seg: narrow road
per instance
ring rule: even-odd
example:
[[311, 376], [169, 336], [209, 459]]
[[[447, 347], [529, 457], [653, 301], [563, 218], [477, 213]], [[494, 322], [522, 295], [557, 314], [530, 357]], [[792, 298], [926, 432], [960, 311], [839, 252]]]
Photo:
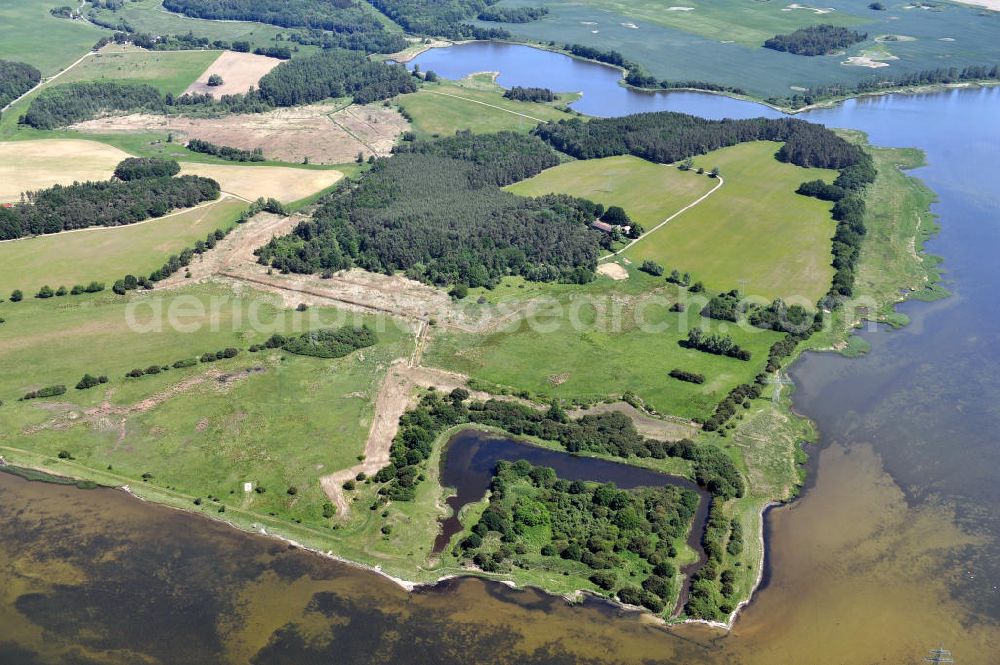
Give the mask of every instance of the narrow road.
[[599, 259], [599, 262], [611, 259], [621, 254], [677, 217], [685, 212], [701, 203], [723, 186], [725, 180], [720, 176], [716, 176], [719, 182], [708, 192], [683, 208], [674, 213], [651, 229], [647, 231], [618, 251], [603, 257]]

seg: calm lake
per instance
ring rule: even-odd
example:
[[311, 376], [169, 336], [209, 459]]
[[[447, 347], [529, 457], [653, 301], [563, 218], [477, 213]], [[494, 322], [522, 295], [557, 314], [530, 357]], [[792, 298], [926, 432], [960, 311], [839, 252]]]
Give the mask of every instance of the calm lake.
[[[470, 579], [455, 580], [410, 595], [380, 577], [202, 519], [133, 500], [119, 492], [31, 483], [0, 473], [0, 663], [199, 663], [583, 663], [587, 662], [885, 664], [916, 663], [939, 643], [952, 650], [959, 665], [995, 663], [1000, 649], [1000, 265], [1000, 88], [861, 99], [799, 117], [833, 126], [865, 130], [876, 145], [916, 146], [927, 152], [928, 166], [915, 172], [941, 197], [934, 210], [944, 228], [928, 247], [944, 258], [949, 300], [903, 305], [913, 324], [903, 330], [864, 333], [873, 348], [867, 357], [854, 360], [813, 353], [794, 367], [796, 409], [816, 420], [824, 437], [804, 498], [767, 516], [769, 581], [729, 634], [693, 626], [664, 629], [596, 600], [572, 607], [558, 598]], [[474, 44], [427, 52], [415, 62], [450, 78], [476, 71], [501, 71], [500, 83], [585, 91], [577, 109], [600, 116], [668, 109], [711, 117], [775, 115], [763, 106], [698, 93], [640, 94], [620, 88], [614, 70], [519, 46]]]

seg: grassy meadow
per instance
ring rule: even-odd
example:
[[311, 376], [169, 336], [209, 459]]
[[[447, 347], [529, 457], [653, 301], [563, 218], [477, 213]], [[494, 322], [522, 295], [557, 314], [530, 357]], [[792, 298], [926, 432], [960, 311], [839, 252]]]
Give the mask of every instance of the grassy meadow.
[[[507, 328], [486, 335], [437, 330], [425, 353], [423, 362], [466, 374], [494, 389], [526, 390], [539, 399], [563, 398], [567, 400], [598, 401], [632, 390], [656, 411], [688, 418], [709, 416], [717, 403], [736, 385], [753, 379], [766, 361], [768, 348], [780, 336], [769, 331], [743, 330], [702, 319], [697, 313], [702, 305], [696, 305], [681, 313], [667, 311], [674, 302], [688, 302], [688, 293], [630, 269], [631, 278], [621, 283], [602, 278], [588, 286], [559, 288], [543, 293], [553, 300]], [[737, 343], [751, 351], [754, 357], [747, 362], [682, 348], [678, 344], [691, 328], [699, 326], [716, 333], [725, 330]], [[707, 381], [700, 385], [679, 381], [667, 375], [674, 368], [703, 374]]]
[[622, 206], [633, 220], [639, 222], [648, 230], [711, 189], [716, 182], [702, 176], [698, 176], [693, 172], [682, 172], [672, 166], [656, 164], [630, 155], [568, 162], [545, 171], [534, 177], [509, 186], [508, 190], [523, 196], [538, 196], [551, 193], [564, 193], [584, 198], [610, 206]]
[[86, 53], [107, 32], [87, 22], [56, 18], [49, 13], [50, 9], [63, 6], [69, 3], [59, 0], [5, 0], [0, 5], [0, 59], [26, 62], [38, 68], [44, 77], [52, 76]]
[[[178, 291], [118, 297], [112, 294], [0, 304], [0, 312], [8, 321], [0, 327], [0, 390], [5, 404], [0, 410], [0, 447], [53, 458], [62, 449], [71, 453], [76, 465], [99, 472], [109, 469], [134, 484], [142, 484], [142, 473], [153, 473], [148, 483], [193, 497], [218, 496], [229, 506], [275, 514], [289, 522], [329, 523], [321, 514], [325, 498], [319, 483], [320, 476], [353, 463], [364, 447], [376, 389], [390, 360], [410, 353], [412, 336], [390, 324], [378, 333], [379, 344], [336, 360], [296, 356], [278, 351], [249, 354], [245, 348], [268, 337], [274, 331], [375, 321], [367, 318], [339, 319], [336, 309], [318, 308], [306, 314], [283, 309], [273, 299], [253, 293], [238, 293], [219, 285], [202, 285]], [[194, 357], [229, 346], [242, 349], [236, 358], [133, 379], [123, 376], [129, 369]], [[161, 332], [143, 332], [128, 325], [129, 307], [139, 300], [139, 322], [148, 323], [148, 310], [160, 306], [166, 314], [173, 308], [189, 331], [165, 326]], [[31, 388], [61, 383], [69, 390], [57, 398], [19, 402], [15, 399]], [[84, 372], [108, 375], [108, 384], [79, 392], [72, 387]], [[268, 491], [244, 496], [240, 484], [246, 480], [261, 485]], [[256, 318], [265, 324], [258, 330], [249, 324]]]
[[711, 291], [741, 288], [745, 294], [767, 298], [802, 296], [812, 304], [828, 291], [833, 274], [831, 244], [836, 225], [830, 215], [832, 204], [796, 194], [795, 190], [804, 181], [816, 179], [831, 181], [837, 175], [836, 171], [804, 168], [780, 162], [773, 157], [780, 144], [769, 142], [753, 142], [713, 151], [694, 160], [696, 166], [708, 169], [718, 166], [726, 184], [715, 194], [627, 250], [622, 256], [636, 263], [651, 259], [671, 269], [689, 271]]
[[0, 293], [5, 297], [14, 289], [20, 289], [30, 295], [46, 284], [54, 288], [63, 285], [69, 288], [77, 284], [87, 284], [91, 281], [104, 282], [109, 289], [113, 282], [126, 274], [147, 275], [162, 265], [167, 257], [193, 245], [214, 230], [231, 228], [248, 204], [237, 199], [226, 198], [205, 206], [178, 212], [143, 223], [112, 228], [96, 227], [79, 231], [27, 238], [0, 243]]
[[[515, 101], [504, 98], [502, 89], [494, 84], [484, 85], [474, 81], [455, 83], [450, 82], [426, 85], [417, 92], [397, 97], [395, 101], [407, 117], [411, 119], [413, 131], [426, 135], [450, 135], [459, 130], [471, 130], [477, 133], [486, 133], [506, 130], [528, 132], [541, 122], [552, 121], [568, 118], [573, 115], [557, 109], [555, 105], [566, 103], [561, 101], [549, 104]], [[568, 96], [567, 103], [576, 97]]]
[[89, 57], [58, 79], [55, 83], [62, 84], [80, 81], [97, 81], [114, 80], [134, 84], [149, 84], [164, 93], [180, 94], [204, 72], [219, 56], [220, 51], [146, 51], [131, 47], [118, 47], [110, 46]]

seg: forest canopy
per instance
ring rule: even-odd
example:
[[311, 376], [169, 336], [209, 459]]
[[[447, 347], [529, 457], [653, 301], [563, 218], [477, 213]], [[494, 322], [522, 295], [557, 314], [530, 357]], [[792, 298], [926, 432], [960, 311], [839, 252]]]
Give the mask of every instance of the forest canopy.
[[310, 220], [300, 223], [289, 236], [274, 239], [258, 251], [260, 263], [291, 272], [308, 273], [354, 266], [377, 272], [405, 271], [412, 278], [436, 284], [461, 283], [471, 287], [495, 285], [504, 275], [518, 274], [534, 280], [590, 281], [596, 264], [598, 234], [587, 227], [597, 214], [594, 203], [561, 195], [525, 199], [500, 189], [501, 185], [534, 175], [557, 162], [555, 155], [538, 139], [512, 132], [487, 135], [462, 134], [438, 141], [413, 143], [400, 153], [378, 161], [354, 186], [344, 186], [328, 197]]
[[867, 38], [867, 34], [853, 31], [846, 28], [829, 25], [819, 25], [800, 29], [788, 34], [774, 36], [763, 43], [764, 48], [800, 55], [809, 56], [825, 55], [863, 41]]
[[316, 28], [341, 33], [376, 32], [384, 29], [372, 11], [364, 9], [357, 0], [163, 0], [163, 8], [193, 18], [223, 20], [254, 21], [289, 28], [297, 27]]
[[114, 226], [125, 225], [164, 215], [174, 209], [190, 207], [202, 202], [218, 198], [220, 191], [218, 183], [208, 178], [187, 175], [178, 177], [150, 177], [127, 181], [116, 180], [79, 183], [68, 186], [57, 185], [48, 189], [28, 193], [25, 200], [8, 208], [0, 208], [0, 239], [5, 240], [31, 235], [45, 234], [94, 226]]
[[745, 142], [763, 140], [784, 142], [777, 158], [800, 166], [840, 169], [862, 160], [863, 151], [823, 126], [795, 119], [769, 119], [765, 118], [710, 120], [675, 112], [654, 112], [616, 118], [596, 119], [585, 122], [576, 118], [541, 125], [534, 130], [535, 134], [557, 149], [579, 159], [589, 159], [630, 154], [658, 163], [671, 163], [685, 158]]
[[0, 60], [0, 107], [4, 107], [11, 101], [17, 98], [35, 86], [41, 79], [41, 75], [38, 69], [25, 63]]

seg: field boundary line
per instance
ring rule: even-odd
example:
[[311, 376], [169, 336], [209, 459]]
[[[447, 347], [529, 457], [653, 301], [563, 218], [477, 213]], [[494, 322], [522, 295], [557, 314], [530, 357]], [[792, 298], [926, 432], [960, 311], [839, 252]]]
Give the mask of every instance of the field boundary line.
[[515, 115], [519, 116], [541, 123], [548, 122], [548, 121], [522, 113], [484, 102], [453, 94], [430, 90], [427, 90], [428, 93], [454, 98], [473, 103], [482, 105], [509, 113]]
[[697, 199], [671, 215], [621, 249], [613, 253], [598, 259], [598, 262], [606, 261], [618, 256], [680, 215], [699, 204], [709, 197], [724, 185], [724, 179], [720, 176], [716, 176], [719, 182], [710, 190]]

